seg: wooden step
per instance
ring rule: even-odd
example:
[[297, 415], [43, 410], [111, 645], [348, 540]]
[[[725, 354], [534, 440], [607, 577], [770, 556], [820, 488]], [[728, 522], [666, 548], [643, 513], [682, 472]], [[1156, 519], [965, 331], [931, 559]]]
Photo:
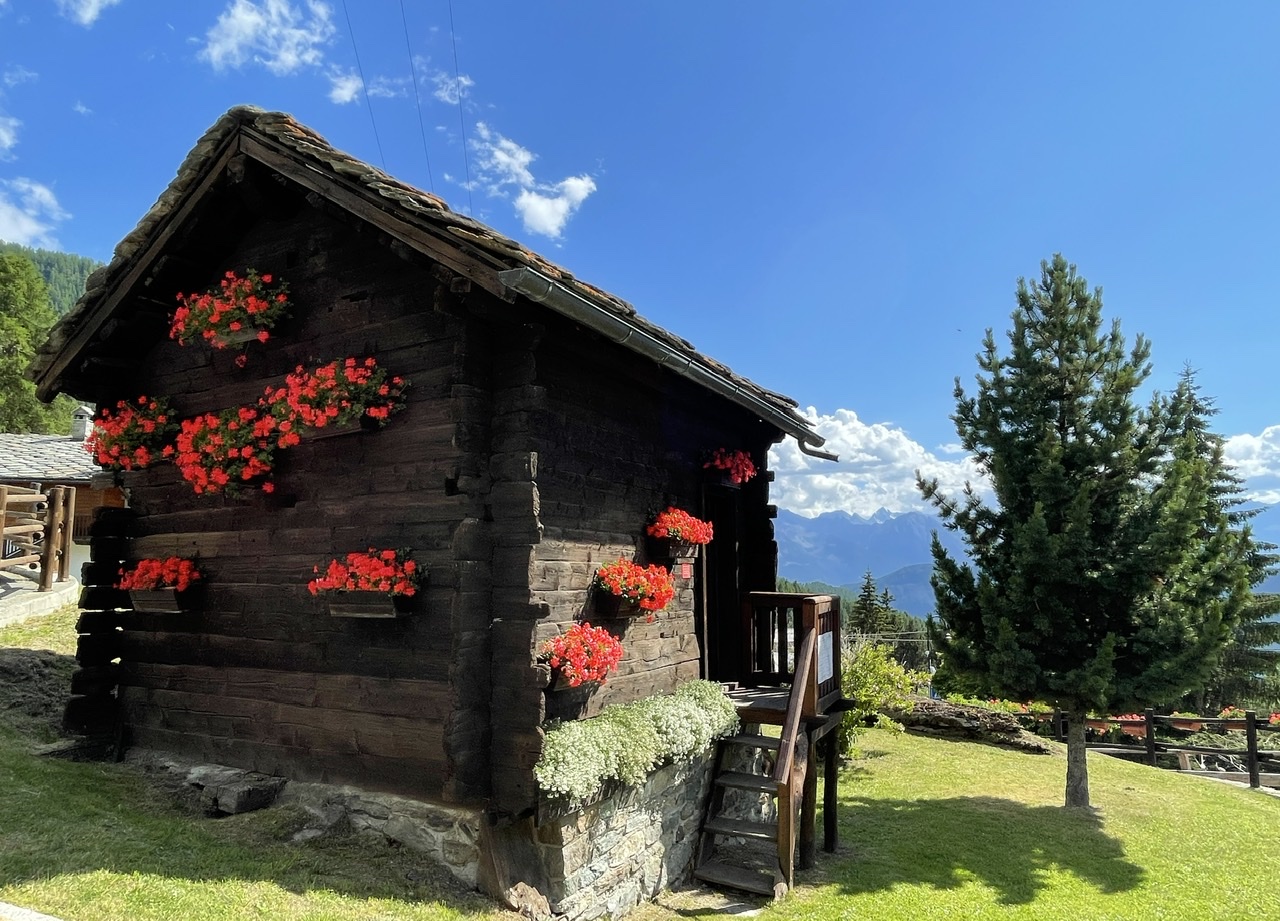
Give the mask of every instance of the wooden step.
[[773, 841], [777, 840], [777, 823], [766, 823], [747, 820], [732, 819], [723, 817], [716, 817], [705, 822], [703, 826], [703, 832], [713, 834]]
[[730, 887], [774, 898], [775, 890], [773, 875], [765, 872], [729, 864], [718, 860], [710, 860], [694, 870], [695, 878], [714, 885]]
[[755, 734], [749, 734], [741, 733], [736, 735], [723, 738], [724, 743], [778, 751], [780, 744], [779, 738]]
[[715, 783], [720, 786], [772, 794], [776, 795], [778, 784], [770, 777], [746, 773], [726, 771], [719, 774], [715, 779]]

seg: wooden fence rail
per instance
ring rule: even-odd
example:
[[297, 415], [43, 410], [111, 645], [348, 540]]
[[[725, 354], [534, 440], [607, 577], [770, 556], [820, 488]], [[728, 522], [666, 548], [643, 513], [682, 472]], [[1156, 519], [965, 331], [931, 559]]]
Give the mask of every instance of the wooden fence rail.
[[[1124, 756], [1141, 756], [1150, 766], [1159, 766], [1158, 759], [1161, 754], [1179, 755], [1179, 770], [1196, 775], [1219, 777], [1228, 776], [1235, 772], [1188, 770], [1189, 755], [1212, 755], [1243, 759], [1246, 770], [1238, 773], [1254, 788], [1262, 786], [1262, 764], [1275, 765], [1280, 771], [1280, 750], [1260, 750], [1258, 742], [1259, 724], [1255, 710], [1246, 711], [1243, 718], [1156, 715], [1149, 707], [1141, 719], [1088, 719], [1089, 728], [1104, 729], [1116, 728], [1126, 735], [1142, 741], [1142, 745], [1128, 745], [1111, 742], [1089, 742], [1086, 748], [1106, 754]], [[1246, 744], [1243, 749], [1188, 745], [1162, 741], [1156, 738], [1156, 729], [1162, 726], [1192, 730], [1210, 726], [1226, 731], [1244, 731]], [[1054, 738], [1065, 742], [1067, 721], [1064, 714], [1056, 712], [1052, 715]], [[1268, 774], [1268, 786], [1280, 786], [1280, 773]]]
[[47, 493], [25, 487], [0, 485], [0, 529], [3, 540], [3, 553], [0, 557], [0, 569], [38, 569], [39, 591], [50, 591], [54, 581], [64, 581], [70, 577], [70, 561], [75, 515], [75, 489], [70, 487], [53, 487]]

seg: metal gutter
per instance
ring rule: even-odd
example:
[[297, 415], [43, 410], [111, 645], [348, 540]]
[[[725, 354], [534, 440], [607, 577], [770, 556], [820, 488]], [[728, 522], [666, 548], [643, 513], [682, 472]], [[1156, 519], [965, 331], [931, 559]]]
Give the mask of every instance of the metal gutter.
[[533, 301], [545, 305], [685, 378], [742, 406], [797, 440], [800, 450], [809, 456], [835, 461], [839, 456], [818, 449], [825, 443], [824, 439], [787, 414], [716, 371], [696, 361], [693, 356], [680, 352], [624, 318], [607, 310], [532, 268], [521, 267], [498, 272], [498, 277], [503, 284]]

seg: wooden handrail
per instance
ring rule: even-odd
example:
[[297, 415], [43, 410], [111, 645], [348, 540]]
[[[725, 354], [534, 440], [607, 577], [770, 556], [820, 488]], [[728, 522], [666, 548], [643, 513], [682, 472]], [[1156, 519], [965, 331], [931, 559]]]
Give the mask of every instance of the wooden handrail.
[[781, 783], [789, 779], [794, 759], [794, 751], [804, 707], [804, 701], [814, 673], [814, 657], [816, 641], [816, 633], [810, 632], [802, 641], [798, 658], [795, 677], [788, 699], [788, 704], [783, 726], [778, 759], [775, 765], [772, 779], [776, 782]]

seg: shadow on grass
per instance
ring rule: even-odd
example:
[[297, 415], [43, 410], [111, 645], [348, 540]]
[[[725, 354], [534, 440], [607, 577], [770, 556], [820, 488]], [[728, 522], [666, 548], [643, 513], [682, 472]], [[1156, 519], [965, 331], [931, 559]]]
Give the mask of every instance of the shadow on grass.
[[830, 879], [850, 894], [873, 892], [905, 884], [951, 890], [974, 880], [997, 891], [1000, 904], [1030, 904], [1055, 873], [1071, 874], [1106, 894], [1128, 891], [1142, 884], [1146, 870], [1126, 859], [1120, 842], [1103, 831], [1099, 818], [1090, 812], [1051, 806], [1030, 806], [1011, 800], [987, 797], [908, 800], [854, 798], [840, 803], [840, 839], [853, 845], [854, 859], [828, 864]]

